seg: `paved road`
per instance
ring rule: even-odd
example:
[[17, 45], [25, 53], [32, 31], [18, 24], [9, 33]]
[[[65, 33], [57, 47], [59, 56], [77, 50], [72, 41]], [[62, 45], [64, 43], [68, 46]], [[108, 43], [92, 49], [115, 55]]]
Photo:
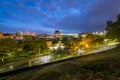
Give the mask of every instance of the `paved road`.
[[[48, 55], [32, 58], [30, 59], [17, 61], [8, 63], [2, 66], [0, 66], [0, 73], [1, 73], [14, 70], [26, 67], [30, 67], [36, 65], [44, 64], [52, 61], [55, 61], [54, 56], [53, 58], [52, 54]], [[104, 46], [97, 49], [91, 51], [85, 54], [81, 54], [84, 55], [90, 54], [103, 51], [117, 47], [114, 45], [106, 45], [108, 46]], [[72, 57], [71, 55], [70, 57]]]

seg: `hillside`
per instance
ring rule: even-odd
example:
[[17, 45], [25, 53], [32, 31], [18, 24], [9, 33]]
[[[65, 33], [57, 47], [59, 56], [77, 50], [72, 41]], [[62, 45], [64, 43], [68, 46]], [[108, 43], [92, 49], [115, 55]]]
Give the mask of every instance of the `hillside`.
[[27, 72], [20, 73], [15, 75], [8, 76], [5, 80], [120, 80], [120, 47], [118, 47], [116, 48], [111, 50], [105, 51], [99, 53], [86, 56], [85, 56], [70, 60], [56, 64], [50, 65], [45, 67], [41, 69], [37, 68], [38, 69], [31, 70]]

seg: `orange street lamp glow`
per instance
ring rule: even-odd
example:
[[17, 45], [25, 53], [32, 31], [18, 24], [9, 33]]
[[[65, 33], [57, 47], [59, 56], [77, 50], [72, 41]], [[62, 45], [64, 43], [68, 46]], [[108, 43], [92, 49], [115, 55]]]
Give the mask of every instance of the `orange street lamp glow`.
[[86, 44], [85, 47], [88, 48], [90, 47]]

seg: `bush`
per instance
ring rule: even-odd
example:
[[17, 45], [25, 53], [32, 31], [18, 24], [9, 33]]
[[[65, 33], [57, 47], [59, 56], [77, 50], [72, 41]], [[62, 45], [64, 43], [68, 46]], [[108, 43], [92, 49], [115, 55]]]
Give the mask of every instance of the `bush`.
[[67, 54], [64, 50], [60, 49], [59, 49], [53, 53], [53, 57], [56, 59], [60, 59], [66, 57], [67, 55]]

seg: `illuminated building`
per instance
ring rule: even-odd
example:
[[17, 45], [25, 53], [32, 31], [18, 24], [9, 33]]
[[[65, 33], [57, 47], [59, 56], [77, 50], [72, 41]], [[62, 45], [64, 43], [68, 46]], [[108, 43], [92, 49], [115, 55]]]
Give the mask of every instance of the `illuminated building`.
[[8, 38], [13, 39], [14, 38], [13, 34], [9, 33], [3, 33], [3, 37], [1, 38]]
[[47, 46], [50, 47], [52, 46], [52, 40], [47, 40]]
[[51, 35], [47, 34], [38, 34], [37, 37], [40, 38], [51, 38]]
[[106, 35], [106, 31], [102, 32], [94, 32], [91, 34], [99, 35], [103, 37], [107, 36]]
[[70, 33], [72, 34], [61, 34], [59, 35], [63, 37], [64, 36], [72, 37], [71, 36], [75, 38], [78, 38], [78, 34], [74, 34]]
[[4, 37], [3, 36], [2, 32], [0, 32], [0, 38]]
[[91, 33], [86, 33], [88, 32], [84, 33], [80, 33], [78, 36], [80, 37], [78, 38], [85, 37], [89, 34]]
[[24, 31], [20, 31], [18, 34], [22, 36], [36, 36], [36, 34], [32, 32]]
[[69, 33], [65, 34], [62, 33], [58, 30], [55, 31], [53, 36], [55, 37], [53, 38], [61, 38], [65, 36], [70, 37], [78, 38], [78, 34], [71, 33], [70, 35]]

